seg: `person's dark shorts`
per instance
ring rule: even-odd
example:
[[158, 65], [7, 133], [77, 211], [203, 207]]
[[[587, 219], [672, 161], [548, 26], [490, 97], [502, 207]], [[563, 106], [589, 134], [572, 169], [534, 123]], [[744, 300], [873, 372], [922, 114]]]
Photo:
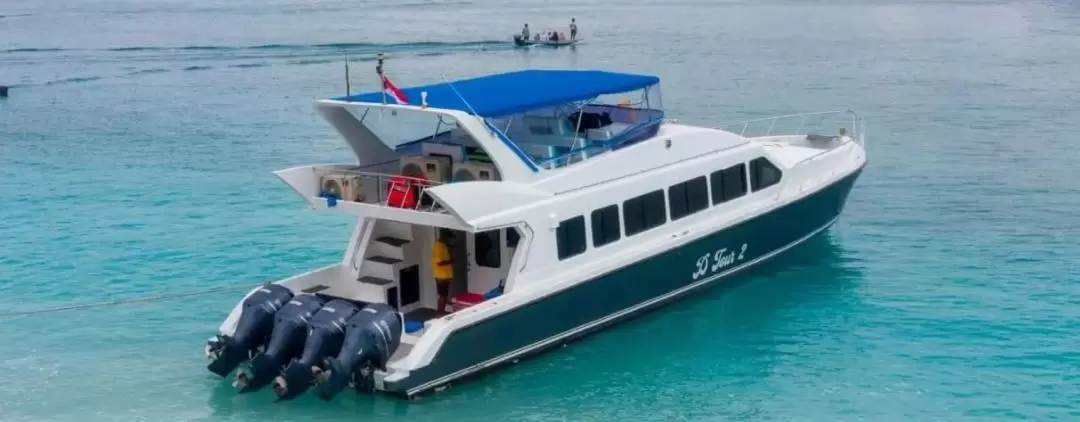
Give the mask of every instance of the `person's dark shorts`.
[[443, 297], [447, 297], [449, 293], [450, 280], [436, 280], [437, 292], [438, 296]]

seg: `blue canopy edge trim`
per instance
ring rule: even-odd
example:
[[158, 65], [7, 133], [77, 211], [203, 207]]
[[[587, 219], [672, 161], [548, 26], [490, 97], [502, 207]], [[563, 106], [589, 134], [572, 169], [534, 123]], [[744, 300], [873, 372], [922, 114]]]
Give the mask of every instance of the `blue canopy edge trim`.
[[[427, 92], [427, 106], [435, 108], [457, 110], [481, 117], [501, 117], [532, 110], [595, 98], [602, 95], [623, 93], [647, 88], [659, 83], [659, 78], [655, 76], [592, 70], [523, 70], [512, 72], [495, 74], [468, 79], [405, 88], [401, 89], [411, 105], [420, 105], [421, 92]], [[351, 102], [382, 103], [384, 98], [382, 90], [334, 98], [335, 100]]]

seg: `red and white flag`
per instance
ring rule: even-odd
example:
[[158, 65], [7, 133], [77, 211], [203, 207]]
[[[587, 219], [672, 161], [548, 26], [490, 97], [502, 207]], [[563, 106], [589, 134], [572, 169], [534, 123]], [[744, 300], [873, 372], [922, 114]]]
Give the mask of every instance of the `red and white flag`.
[[382, 79], [382, 85], [384, 94], [388, 95], [394, 99], [396, 103], [401, 104], [407, 104], [408, 100], [407, 96], [398, 88], [384, 75], [380, 75]]

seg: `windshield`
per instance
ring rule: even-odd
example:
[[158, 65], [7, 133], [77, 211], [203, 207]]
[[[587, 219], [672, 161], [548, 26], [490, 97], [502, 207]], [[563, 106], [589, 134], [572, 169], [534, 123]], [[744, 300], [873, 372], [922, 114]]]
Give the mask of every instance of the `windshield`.
[[664, 115], [658, 85], [644, 89], [620, 94], [604, 95], [588, 100], [541, 108], [488, 120], [501, 131], [533, 161], [543, 168], [561, 167], [610, 150], [624, 147], [654, 136]]

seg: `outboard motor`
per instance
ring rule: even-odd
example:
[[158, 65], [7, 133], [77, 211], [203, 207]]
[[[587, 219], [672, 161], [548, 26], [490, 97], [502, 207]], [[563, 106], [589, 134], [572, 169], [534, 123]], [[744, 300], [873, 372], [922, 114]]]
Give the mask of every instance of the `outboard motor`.
[[209, 340], [206, 346], [206, 355], [211, 361], [207, 368], [212, 372], [223, 377], [227, 376], [240, 364], [259, 352], [265, 347], [273, 327], [275, 313], [293, 298], [293, 293], [286, 287], [275, 284], [266, 284], [252, 293], [243, 301], [240, 316], [233, 335], [229, 336], [220, 334]]
[[328, 401], [350, 385], [359, 390], [370, 391], [374, 388], [373, 373], [375, 369], [385, 370], [389, 360], [399, 346], [404, 328], [404, 319], [396, 309], [386, 304], [376, 303], [364, 308], [349, 319], [346, 329], [344, 343], [336, 358], [332, 357], [326, 358], [322, 365], [325, 371], [316, 377], [317, 387], [316, 393], [321, 399]]
[[281, 367], [297, 356], [303, 348], [308, 330], [307, 323], [312, 317], [323, 305], [324, 301], [317, 296], [310, 294], [303, 294], [294, 297], [275, 314], [273, 330], [268, 344], [264, 352], [251, 359], [249, 372], [241, 370], [237, 374], [234, 385], [242, 393], [254, 391], [270, 383], [280, 371]]
[[334, 299], [329, 302], [314, 315], [308, 324], [309, 329], [303, 351], [299, 359], [293, 362], [287, 367], [282, 376], [277, 377], [274, 382], [274, 391], [280, 400], [287, 400], [297, 397], [310, 387], [314, 379], [314, 373], [323, 371], [315, 365], [321, 364], [324, 358], [336, 355], [341, 348], [345, 333], [345, 329], [348, 319], [358, 312], [359, 308], [346, 300]]

